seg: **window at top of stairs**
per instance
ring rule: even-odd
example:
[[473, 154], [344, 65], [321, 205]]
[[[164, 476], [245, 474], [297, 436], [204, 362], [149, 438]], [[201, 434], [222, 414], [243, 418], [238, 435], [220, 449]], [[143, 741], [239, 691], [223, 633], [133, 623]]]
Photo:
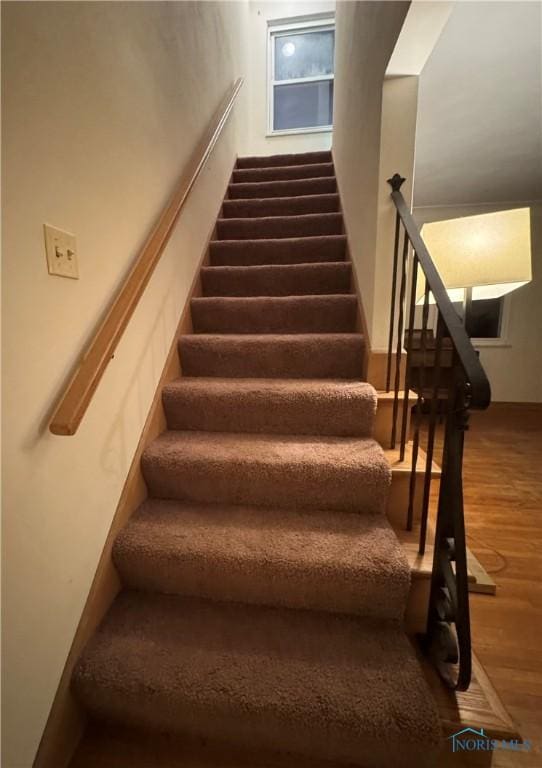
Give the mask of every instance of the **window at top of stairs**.
[[332, 18], [307, 19], [287, 24], [270, 23], [268, 44], [269, 88], [269, 134], [321, 131], [328, 131], [332, 129], [333, 112], [334, 47], [335, 41], [334, 23]]

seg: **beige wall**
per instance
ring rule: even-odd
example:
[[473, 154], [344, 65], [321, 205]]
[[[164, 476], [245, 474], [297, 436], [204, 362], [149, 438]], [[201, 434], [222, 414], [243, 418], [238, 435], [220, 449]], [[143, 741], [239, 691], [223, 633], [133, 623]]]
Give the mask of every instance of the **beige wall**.
[[[75, 438], [53, 437], [47, 430], [47, 416], [71, 367], [169, 194], [195, 144], [231, 82], [246, 69], [242, 61], [247, 3], [2, 3], [3, 189], [3, 388], [4, 392], [3, 585], [3, 768], [30, 767], [137, 442], [197, 264], [215, 218], [238, 149], [240, 129], [247, 124], [242, 100], [190, 197], [184, 213]], [[47, 275], [42, 228], [46, 221], [77, 235], [80, 265], [79, 282]]]
[[383, 85], [377, 222], [377, 234], [373, 312], [370, 328], [371, 347], [373, 351], [387, 351], [388, 345], [389, 323], [393, 274], [393, 260], [396, 210], [390, 197], [391, 188], [387, 181], [396, 171], [406, 179], [400, 189], [407, 203], [411, 206], [414, 185], [415, 141], [417, 115], [418, 83], [419, 79], [416, 75], [406, 77], [386, 77]]
[[[542, 347], [540, 343], [540, 332], [542, 328], [542, 202], [531, 203], [532, 282], [507, 296], [507, 331], [505, 340], [492, 346], [480, 346], [480, 358], [490, 381], [493, 402], [542, 402]], [[494, 204], [424, 208], [414, 208], [415, 218], [420, 224], [428, 222], [502, 210], [513, 207], [527, 207], [530, 203], [518, 203], [513, 205]]]
[[417, 182], [415, 193], [415, 206], [460, 205], [542, 199], [542, 3], [517, 0], [498, 2], [454, 2], [450, 18], [421, 76], [417, 146]]
[[337, 177], [353, 261], [357, 272], [368, 329], [372, 328], [375, 298], [374, 291], [376, 268], [377, 208], [379, 189], [379, 172], [382, 90], [385, 71], [409, 6], [408, 2], [371, 3], [367, 2], [340, 2], [336, 12], [336, 42], [334, 123], [333, 150]]
[[326, 150], [331, 148], [331, 132], [322, 132], [272, 136], [266, 136], [268, 128], [267, 121], [268, 97], [268, 55], [267, 51], [268, 25], [269, 20], [287, 20], [297, 17], [335, 11], [335, 0], [305, 0], [305, 2], [263, 2], [253, 1], [249, 2], [249, 36], [248, 41], [250, 65], [248, 71], [248, 90], [250, 101], [248, 142], [246, 148], [248, 154], [259, 155]]

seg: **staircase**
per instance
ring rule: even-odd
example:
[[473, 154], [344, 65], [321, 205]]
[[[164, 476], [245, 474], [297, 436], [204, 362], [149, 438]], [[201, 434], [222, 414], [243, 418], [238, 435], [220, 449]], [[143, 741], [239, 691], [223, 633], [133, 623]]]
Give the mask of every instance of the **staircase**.
[[381, 446], [372, 438], [377, 400], [373, 387], [361, 381], [364, 350], [331, 153], [238, 159], [209, 252], [209, 265], [201, 269], [202, 296], [191, 300], [193, 334], [180, 337], [179, 352], [183, 377], [163, 388], [163, 403], [169, 429], [147, 447], [141, 464], [150, 495], [117, 538], [113, 557], [124, 587], [79, 661], [73, 677], [73, 690], [93, 720], [110, 728], [201, 738], [255, 751], [291, 753], [303, 760], [377, 768], [434, 766], [440, 735], [437, 711], [402, 623], [410, 584], [408, 564], [385, 515], [392, 473]]

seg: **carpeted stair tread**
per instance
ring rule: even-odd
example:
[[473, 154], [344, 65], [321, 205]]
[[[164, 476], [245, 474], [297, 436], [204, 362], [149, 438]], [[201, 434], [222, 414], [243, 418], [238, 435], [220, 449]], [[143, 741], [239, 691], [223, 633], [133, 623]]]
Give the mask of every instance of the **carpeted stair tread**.
[[232, 183], [228, 186], [228, 198], [233, 199], [263, 198], [278, 197], [287, 197], [301, 195], [310, 195], [336, 193], [337, 187], [335, 176], [324, 176], [319, 178], [282, 180], [276, 181]]
[[292, 154], [281, 154], [265, 156], [255, 156], [241, 157], [237, 158], [236, 167], [239, 169], [268, 167], [322, 163], [332, 163], [331, 151], [326, 151], [320, 151]]
[[315, 213], [322, 213], [337, 212], [339, 208], [339, 194], [317, 194], [313, 195], [272, 198], [236, 200], [224, 200], [222, 208], [222, 217], [229, 218], [261, 217]]
[[265, 297], [199, 297], [191, 299], [191, 310], [194, 333], [244, 334], [335, 333], [348, 333], [356, 330], [357, 310], [357, 299], [355, 295], [344, 294], [338, 295]]
[[289, 238], [223, 241], [217, 240], [210, 242], [210, 265], [215, 266], [239, 266], [311, 263], [344, 261], [346, 257], [346, 238], [344, 234], [307, 237], [295, 237]]
[[238, 169], [234, 169], [232, 173], [232, 181], [235, 183], [244, 183], [249, 182], [253, 183], [269, 181], [290, 180], [313, 178], [334, 177], [334, 170], [333, 163], [327, 162], [328, 163], [301, 164], [258, 168]]
[[139, 508], [119, 535], [114, 545], [113, 558], [123, 584], [141, 590], [235, 602], [363, 615], [398, 621], [402, 620], [409, 589], [409, 567], [400, 545], [385, 516], [323, 511], [280, 510], [237, 506], [199, 505], [170, 501], [149, 500]]
[[226, 218], [218, 219], [216, 223], [218, 240], [270, 239], [300, 237], [310, 237], [326, 235], [338, 235], [343, 233], [343, 221], [341, 213], [333, 212], [284, 216], [271, 216], [259, 218]]
[[257, 607], [127, 591], [119, 595], [76, 666], [73, 683], [75, 694], [95, 718], [133, 726], [237, 742], [245, 747], [277, 748], [314, 757], [355, 762], [369, 768], [390, 768], [390, 757], [396, 754], [405, 768], [433, 767], [440, 734], [436, 712], [411, 646], [398, 623], [291, 610]]
[[195, 334], [182, 336], [179, 341], [181, 368], [185, 376], [206, 376], [226, 378], [303, 378], [362, 379], [364, 340], [361, 334], [347, 334], [251, 334], [231, 335]]
[[150, 495], [156, 498], [175, 499], [200, 503], [218, 503], [290, 508], [336, 509], [366, 513], [384, 513], [391, 479], [391, 470], [380, 445], [370, 438], [321, 436], [283, 435], [182, 431], [167, 431], [150, 443], [143, 453], [141, 467]]
[[202, 267], [200, 274], [202, 283], [203, 296], [287, 296], [349, 293], [351, 288], [351, 262], [324, 262], [309, 264], [265, 265], [243, 266]]
[[367, 437], [372, 435], [377, 402], [376, 392], [370, 384], [343, 380], [309, 379], [227, 379], [183, 376], [163, 387], [162, 398], [169, 430], [186, 430], [278, 434], [353, 436]]

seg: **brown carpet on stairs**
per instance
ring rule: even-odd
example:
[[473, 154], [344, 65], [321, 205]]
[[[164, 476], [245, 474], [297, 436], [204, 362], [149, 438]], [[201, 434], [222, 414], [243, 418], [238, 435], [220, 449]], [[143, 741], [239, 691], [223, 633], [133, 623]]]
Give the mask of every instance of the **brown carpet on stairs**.
[[210, 335], [201, 333], [179, 339], [179, 346], [182, 369], [185, 375], [190, 376], [289, 378], [325, 378], [361, 379], [364, 339], [358, 334], [315, 334], [220, 334]]
[[291, 750], [317, 758], [361, 762], [367, 768], [389, 766], [390, 754], [395, 754], [401, 765], [426, 765], [425, 756], [419, 753], [419, 741], [431, 747], [435, 742], [434, 713], [418, 663], [400, 626], [396, 622], [281, 609], [126, 591], [116, 601], [97, 636], [89, 645], [78, 669], [75, 688], [92, 714], [106, 713], [126, 724], [175, 731], [182, 730], [216, 739], [238, 741], [252, 748], [288, 745]]
[[272, 751], [264, 750], [259, 746], [255, 749], [247, 749], [228, 740], [216, 741], [188, 734], [165, 733], [138, 728], [128, 728], [120, 725], [93, 720], [89, 723], [72, 762], [69, 768], [352, 768], [351, 764], [333, 762], [276, 751], [281, 748], [277, 744]]
[[346, 262], [319, 263], [274, 265], [206, 267], [201, 268], [202, 291], [204, 296], [237, 296], [241, 297], [254, 296], [275, 296], [312, 295], [349, 293], [351, 282], [351, 264]]
[[249, 334], [267, 334], [352, 333], [356, 330], [357, 310], [356, 296], [351, 295], [323, 295], [319, 296], [249, 297], [200, 297], [192, 299], [191, 306], [194, 333]]
[[291, 238], [260, 240], [248, 240], [214, 241], [210, 243], [210, 261], [212, 266], [243, 266], [285, 264], [304, 264], [312, 262], [336, 262], [343, 261], [346, 257], [346, 238], [343, 234], [300, 238]]
[[277, 435], [205, 432], [184, 432], [168, 431], [153, 441], [144, 452], [142, 459], [143, 473], [151, 495], [158, 498], [173, 498], [206, 503], [247, 504], [267, 506], [271, 500], [276, 505], [297, 508], [309, 507], [384, 513], [391, 476], [391, 471], [380, 446], [370, 438], [342, 438], [326, 436]]
[[369, 384], [355, 381], [311, 379], [228, 379], [185, 376], [165, 386], [161, 395], [169, 429], [184, 430], [301, 435], [318, 435], [371, 437], [377, 402], [374, 390]]
[[152, 499], [141, 507], [115, 542], [114, 559], [124, 583], [135, 589], [181, 595], [193, 595], [210, 599], [325, 611], [398, 620], [402, 618], [409, 588], [409, 579], [392, 531], [381, 514], [342, 513], [326, 511], [196, 504]]
[[[159, 733], [153, 765], [162, 765], [159, 753], [164, 738], [205, 739], [257, 754], [289, 753], [298, 765], [348, 764], [370, 768], [434, 768], [440, 735], [436, 709], [402, 624], [410, 583], [408, 563], [385, 515], [391, 472], [381, 447], [372, 439], [377, 394], [362, 378], [365, 345], [357, 326], [357, 298], [350, 293], [351, 275], [330, 152], [239, 159], [201, 278], [203, 295], [191, 301], [193, 332], [178, 339], [182, 378], [165, 386], [162, 395], [168, 430], [147, 446], [141, 463], [150, 496], [115, 540], [113, 557], [124, 587], [78, 662], [73, 678], [73, 691], [103, 732], [113, 754], [130, 732], [150, 749], [145, 733]], [[223, 766], [217, 758], [208, 768]]]

